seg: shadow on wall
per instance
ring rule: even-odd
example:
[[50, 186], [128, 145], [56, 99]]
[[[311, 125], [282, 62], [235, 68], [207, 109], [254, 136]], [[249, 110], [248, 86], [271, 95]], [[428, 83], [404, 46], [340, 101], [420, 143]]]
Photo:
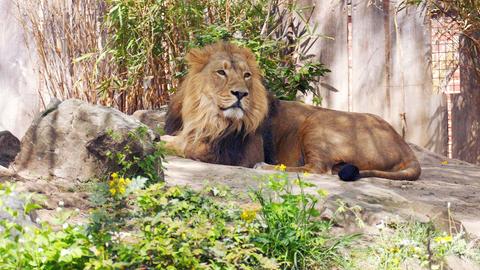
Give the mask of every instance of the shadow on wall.
[[436, 153], [443, 154], [441, 155], [447, 156], [447, 147], [445, 147], [448, 143], [448, 137], [447, 130], [444, 125], [439, 125], [439, 123], [447, 123], [448, 119], [447, 108], [444, 106], [439, 106], [436, 110], [430, 119], [427, 130], [434, 130], [430, 133], [431, 135], [424, 147]]
[[[480, 67], [480, 53], [471, 40], [463, 38], [461, 44], [461, 63], [462, 63], [460, 75], [461, 85], [462, 89], [460, 94], [454, 96], [453, 100], [452, 117], [453, 146], [452, 153], [453, 157], [473, 163], [480, 164], [480, 74], [480, 70], [475, 70], [475, 67]], [[475, 36], [480, 40], [480, 31]]]
[[[24, 32], [19, 19], [15, 0], [0, 0], [0, 106], [0, 129], [6, 129], [13, 133], [16, 137], [21, 138], [29, 127], [35, 115], [41, 108], [40, 98], [38, 92], [38, 78], [35, 69], [34, 50], [29, 51], [25, 43], [25, 39]], [[27, 0], [18, 0], [21, 1], [29, 1]]]

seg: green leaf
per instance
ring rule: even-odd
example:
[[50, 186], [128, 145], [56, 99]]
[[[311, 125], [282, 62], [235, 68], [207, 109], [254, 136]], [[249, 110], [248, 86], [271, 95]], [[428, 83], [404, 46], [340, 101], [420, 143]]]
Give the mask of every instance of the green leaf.
[[42, 209], [43, 207], [38, 204], [30, 202], [26, 203], [26, 204], [24, 208], [24, 214], [28, 214], [27, 215], [32, 211], [36, 209]]

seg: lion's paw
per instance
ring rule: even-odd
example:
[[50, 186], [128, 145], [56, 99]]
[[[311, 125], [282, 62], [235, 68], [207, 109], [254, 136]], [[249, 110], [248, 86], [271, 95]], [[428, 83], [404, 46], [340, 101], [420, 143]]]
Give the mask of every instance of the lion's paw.
[[254, 169], [265, 170], [271, 170], [275, 167], [271, 165], [264, 162], [258, 162], [260, 163], [256, 163], [253, 167]]
[[175, 140], [175, 136], [167, 135], [163, 135], [160, 137], [161, 141], [163, 141], [169, 143], [173, 142]]

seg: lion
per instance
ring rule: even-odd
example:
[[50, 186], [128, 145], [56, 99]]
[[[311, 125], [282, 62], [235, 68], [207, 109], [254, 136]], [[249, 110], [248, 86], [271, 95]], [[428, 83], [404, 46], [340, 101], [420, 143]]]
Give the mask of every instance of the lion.
[[166, 118], [165, 130], [168, 135], [176, 135], [175, 139], [169, 142], [167, 147], [186, 157], [200, 160], [205, 162], [252, 167], [257, 163], [265, 161], [262, 136], [265, 122], [268, 111], [268, 103], [267, 92], [262, 83], [262, 78], [254, 56], [248, 49], [222, 42], [199, 49], [193, 49], [185, 56], [189, 69], [177, 92], [171, 99]]
[[363, 177], [377, 177], [402, 180], [417, 180], [421, 172], [420, 166], [413, 152], [405, 141], [386, 121], [375, 115], [371, 114], [336, 111], [313, 106], [294, 101], [283, 101], [276, 98], [266, 90], [262, 82], [262, 77], [253, 53], [248, 49], [224, 42], [220, 42], [200, 49], [192, 49], [186, 56], [189, 71], [169, 105], [166, 120], [167, 147], [188, 158], [211, 163], [268, 169], [273, 169], [275, 164], [285, 164], [287, 171], [315, 173], [319, 174], [338, 173], [343, 180], [353, 180]]

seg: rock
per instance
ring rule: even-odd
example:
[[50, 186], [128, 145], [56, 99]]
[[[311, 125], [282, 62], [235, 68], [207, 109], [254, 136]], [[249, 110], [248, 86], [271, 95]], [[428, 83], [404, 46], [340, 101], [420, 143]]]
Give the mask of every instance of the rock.
[[410, 148], [412, 149], [420, 162], [425, 165], [428, 164], [436, 164], [436, 165], [444, 163], [448, 164], [461, 165], [470, 166], [468, 165], [474, 166], [474, 165], [464, 161], [456, 159], [450, 159], [446, 157], [436, 153], [430, 151], [425, 148], [419, 146], [411, 143], [409, 143]]
[[468, 259], [464, 258], [460, 258], [456, 256], [452, 255], [450, 255], [445, 258], [445, 260], [449, 270], [480, 270], [480, 265], [478, 265], [474, 263]]
[[0, 178], [2, 177], [6, 177], [13, 176], [14, 174], [14, 173], [11, 169], [3, 167], [4, 166], [0, 166]]
[[[119, 134], [114, 137], [108, 134], [108, 132], [100, 135], [86, 144], [86, 149], [111, 170], [116, 171], [120, 170], [121, 168], [116, 162], [116, 161], [109, 158], [110, 153], [125, 153], [124, 149], [128, 149], [128, 156], [125, 160], [133, 161], [133, 157], [143, 157], [148, 154], [151, 154], [154, 150], [151, 137], [147, 140], [140, 138], [136, 139], [132, 139], [131, 133]], [[157, 175], [162, 175], [161, 166], [157, 166]], [[130, 171], [134, 174], [138, 167], [133, 165]], [[139, 134], [135, 135], [139, 137]]]
[[20, 142], [11, 132], [4, 130], [6, 131], [0, 131], [0, 166], [7, 167], [9, 166], [11, 162], [13, 162], [17, 154], [20, 150]]
[[[480, 237], [480, 181], [480, 166], [459, 162], [442, 157], [436, 157], [422, 148], [415, 149], [422, 167], [422, 175], [418, 181], [400, 181], [377, 178], [365, 178], [355, 182], [343, 182], [335, 175], [317, 175], [313, 174], [302, 178], [316, 185], [312, 188], [308, 188], [304, 191], [315, 195], [318, 189], [325, 189], [329, 192], [328, 207], [333, 213], [338, 206], [335, 200], [340, 199], [350, 206], [359, 206], [363, 209], [358, 214], [366, 224], [366, 230], [375, 232], [375, 226], [383, 222], [409, 220], [413, 219], [424, 222], [431, 221], [440, 229], [448, 229], [444, 226], [452, 223], [448, 220], [453, 220], [463, 225], [467, 232], [476, 237]], [[168, 185], [185, 185], [201, 191], [207, 179], [210, 185], [222, 185], [230, 187], [239, 201], [248, 201], [248, 193], [251, 188], [255, 188], [260, 183], [257, 179], [263, 175], [272, 173], [272, 171], [258, 170], [239, 167], [209, 164], [177, 157], [168, 157], [165, 166], [165, 179]], [[341, 226], [347, 227], [353, 223], [352, 219], [345, 219]], [[295, 173], [290, 173], [291, 178], [297, 177]], [[446, 159], [449, 164], [442, 164]], [[446, 210], [449, 203], [450, 211]]]
[[403, 262], [401, 264], [401, 269], [404, 270], [426, 270], [427, 268], [421, 266], [421, 262], [418, 259], [414, 258], [408, 258]]
[[158, 139], [162, 134], [165, 123], [167, 107], [164, 108], [159, 109], [161, 110], [139, 110], [133, 113], [132, 116], [134, 117], [154, 131]]
[[[141, 156], [154, 152], [153, 141], [155, 137], [153, 132], [133, 117], [126, 115], [115, 109], [91, 104], [78, 100], [71, 99], [61, 102], [55, 101], [42, 113], [38, 115], [21, 141], [21, 150], [14, 163], [14, 168], [19, 176], [28, 179], [42, 178], [47, 179], [54, 179], [59, 183], [63, 182], [76, 184], [84, 182], [104, 172], [108, 164], [107, 159], [108, 151], [118, 150], [127, 145], [133, 149], [135, 154]], [[137, 135], [132, 136], [133, 131], [142, 132], [140, 142]], [[64, 189], [72, 189], [72, 187], [65, 187]]]

